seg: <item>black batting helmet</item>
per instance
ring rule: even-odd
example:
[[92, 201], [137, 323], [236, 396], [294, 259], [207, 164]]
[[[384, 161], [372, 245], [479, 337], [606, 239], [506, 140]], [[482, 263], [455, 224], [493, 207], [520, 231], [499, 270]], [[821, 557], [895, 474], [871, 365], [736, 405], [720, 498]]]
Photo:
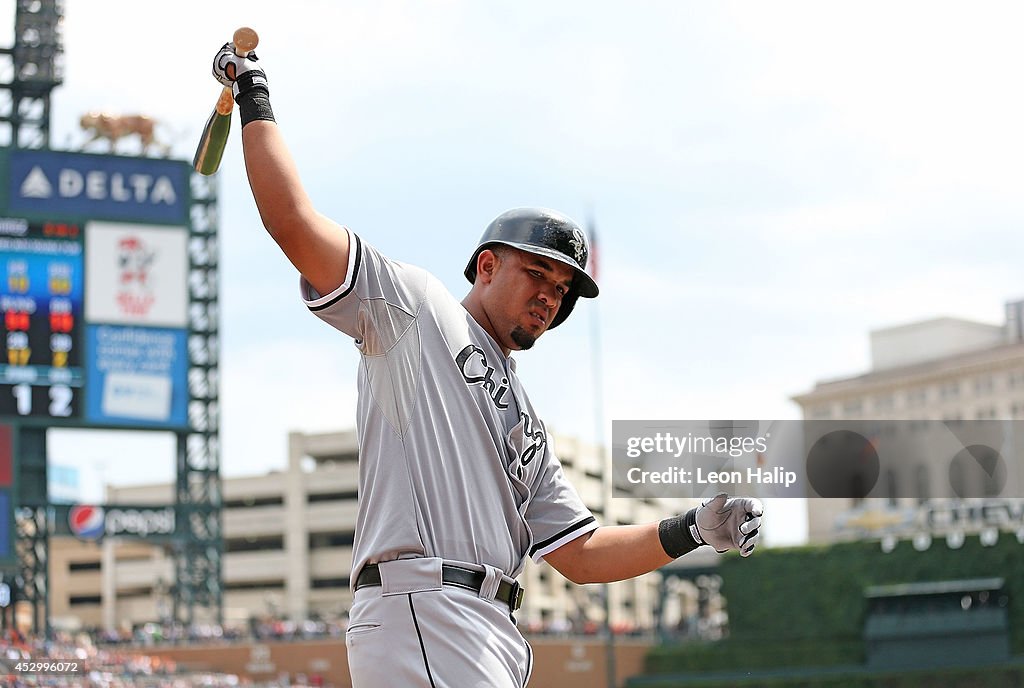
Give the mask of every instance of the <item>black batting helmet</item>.
[[569, 290], [562, 300], [559, 310], [548, 329], [553, 329], [563, 322], [572, 311], [579, 297], [594, 298], [600, 293], [597, 284], [585, 271], [589, 255], [589, 244], [585, 233], [573, 220], [558, 212], [542, 208], [520, 208], [507, 211], [493, 220], [485, 230], [464, 272], [470, 283], [474, 283], [477, 271], [477, 258], [482, 251], [494, 245], [501, 244], [559, 261], [573, 268], [575, 275]]

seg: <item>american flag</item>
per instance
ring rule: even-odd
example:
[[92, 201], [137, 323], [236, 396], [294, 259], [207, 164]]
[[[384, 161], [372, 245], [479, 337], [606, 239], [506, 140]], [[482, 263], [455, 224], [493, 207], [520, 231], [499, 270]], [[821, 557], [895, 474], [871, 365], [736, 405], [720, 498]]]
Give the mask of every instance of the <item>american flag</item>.
[[595, 282], [598, 282], [599, 258], [599, 244], [595, 220], [590, 219], [588, 231], [590, 242], [590, 252], [587, 269], [588, 273]]

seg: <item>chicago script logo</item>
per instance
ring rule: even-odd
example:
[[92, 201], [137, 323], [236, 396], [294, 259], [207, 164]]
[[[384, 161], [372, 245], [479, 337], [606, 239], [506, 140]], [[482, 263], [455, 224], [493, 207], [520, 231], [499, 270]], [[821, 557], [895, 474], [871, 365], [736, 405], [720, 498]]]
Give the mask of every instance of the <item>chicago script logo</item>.
[[495, 379], [496, 369], [488, 364], [484, 351], [480, 347], [471, 344], [463, 348], [456, 357], [455, 361], [467, 384], [472, 385], [480, 385], [498, 409], [503, 410], [508, 408], [508, 403], [503, 401], [509, 390], [509, 380], [503, 376], [498, 380]]
[[525, 467], [539, 454], [543, 453], [546, 443], [546, 431], [542, 423], [536, 422], [531, 416], [524, 412], [520, 413], [523, 424], [524, 444], [524, 449], [521, 455], [521, 465]]

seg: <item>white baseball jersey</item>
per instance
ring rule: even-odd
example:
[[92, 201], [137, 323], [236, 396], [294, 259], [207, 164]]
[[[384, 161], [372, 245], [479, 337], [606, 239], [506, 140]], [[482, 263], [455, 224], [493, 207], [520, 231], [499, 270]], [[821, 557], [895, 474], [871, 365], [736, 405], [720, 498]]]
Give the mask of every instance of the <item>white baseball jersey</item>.
[[350, 231], [350, 258], [343, 285], [321, 297], [304, 279], [301, 284], [303, 298], [310, 310], [333, 327], [353, 337], [362, 357], [358, 376], [359, 504], [354, 548], [353, 581], [365, 563], [425, 557], [491, 565], [513, 577], [521, 571], [526, 554], [536, 559], [599, 526], [565, 477], [549, 437], [516, 375], [515, 364], [438, 279], [421, 268], [390, 260]]

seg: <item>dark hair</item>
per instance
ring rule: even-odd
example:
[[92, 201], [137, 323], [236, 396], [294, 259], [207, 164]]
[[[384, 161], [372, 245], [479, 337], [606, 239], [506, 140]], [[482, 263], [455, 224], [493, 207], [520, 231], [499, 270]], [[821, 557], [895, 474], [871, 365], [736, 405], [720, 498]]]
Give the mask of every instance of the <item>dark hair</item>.
[[494, 244], [486, 248], [494, 254], [502, 261], [506, 260], [508, 256], [512, 253], [513, 247], [503, 244]]

